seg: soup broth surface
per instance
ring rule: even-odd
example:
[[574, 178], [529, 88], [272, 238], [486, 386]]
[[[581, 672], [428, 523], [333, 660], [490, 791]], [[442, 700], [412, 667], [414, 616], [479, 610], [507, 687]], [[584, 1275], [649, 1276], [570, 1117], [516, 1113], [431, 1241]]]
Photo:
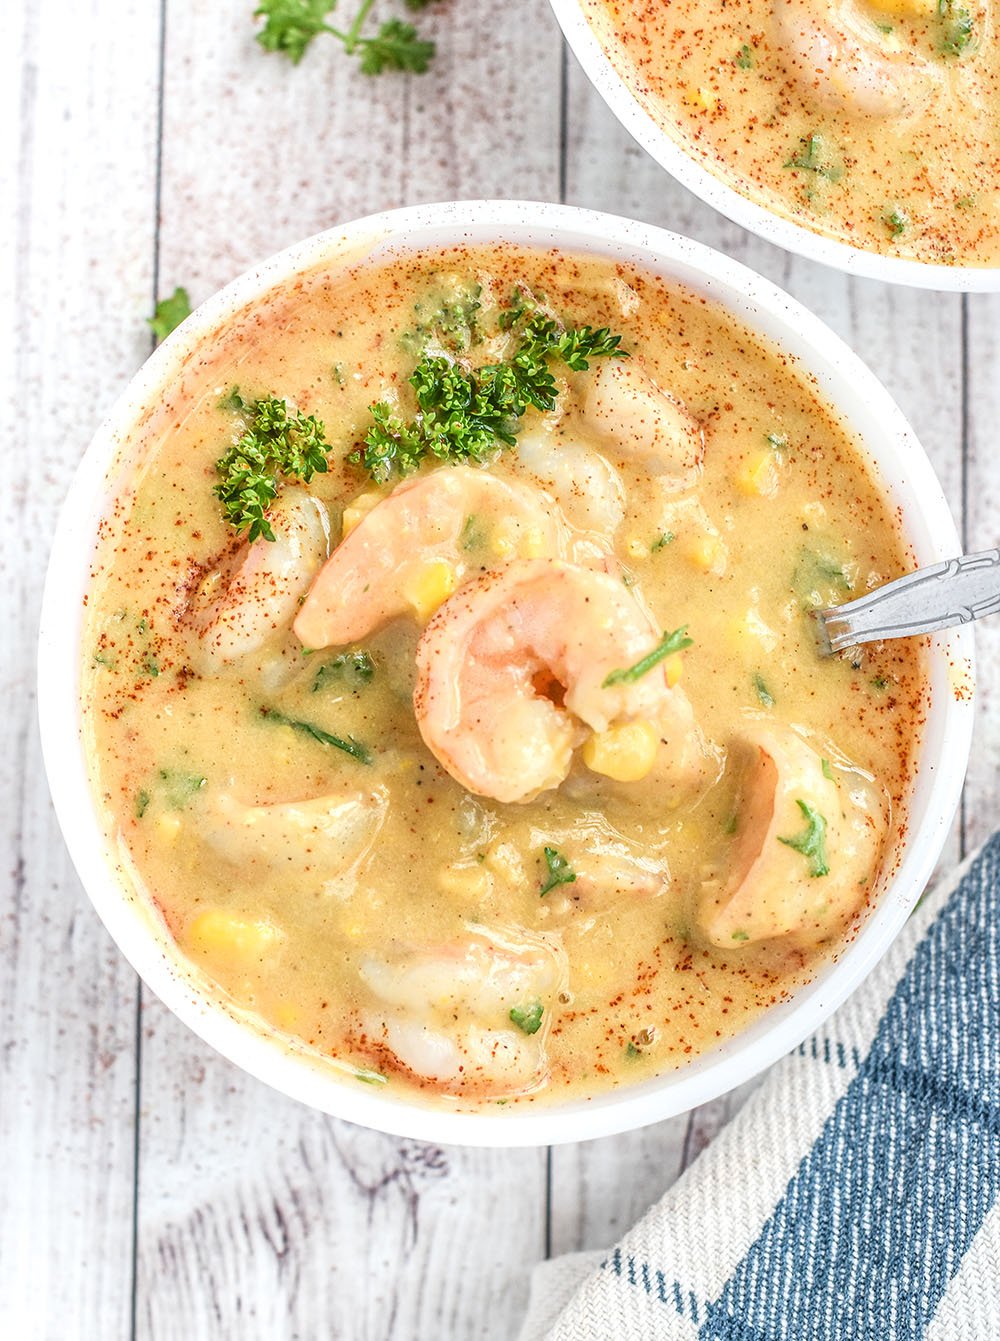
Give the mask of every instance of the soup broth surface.
[[[721, 307], [643, 270], [601, 259], [503, 245], [403, 253], [301, 274], [206, 338], [138, 424], [124, 454], [137, 461], [101, 529], [84, 624], [83, 714], [94, 785], [111, 835], [182, 950], [231, 1004], [315, 1049], [346, 1077], [472, 1107], [597, 1093], [676, 1068], [735, 1033], [792, 992], [853, 935], [879, 887], [901, 828], [926, 689], [921, 650], [913, 640], [821, 660], [807, 611], [863, 592], [911, 568], [897, 522], [863, 464], [863, 452], [791, 358], [763, 343]], [[532, 318], [559, 333], [608, 328], [622, 343], [575, 366], [551, 357], [553, 409], [530, 407], [506, 421], [516, 442], [457, 465], [432, 456], [413, 474], [375, 481], [356, 456], [381, 401], [405, 424], [417, 414], [411, 375], [423, 359], [467, 373], [512, 362]], [[285, 481], [268, 516], [275, 541], [238, 534], [222, 513], [218, 462], [260, 428], [253, 407], [271, 397], [320, 420], [328, 470]]]
[[581, 0], [584, 11], [615, 69], [646, 111], [690, 156], [737, 191], [768, 210], [852, 246], [900, 258], [956, 266], [1000, 265], [1000, 140], [996, 134], [1000, 99], [1000, 60], [993, 0], [747, 0], [721, 6], [708, 0]]

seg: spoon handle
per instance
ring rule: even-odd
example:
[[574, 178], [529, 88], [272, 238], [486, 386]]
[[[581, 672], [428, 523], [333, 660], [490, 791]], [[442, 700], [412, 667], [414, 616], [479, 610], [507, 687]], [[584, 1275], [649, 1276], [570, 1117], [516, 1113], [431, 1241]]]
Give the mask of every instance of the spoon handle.
[[1000, 548], [960, 557], [920, 569], [893, 581], [850, 603], [816, 611], [823, 653], [828, 655], [860, 643], [927, 633], [964, 624], [1000, 610]]

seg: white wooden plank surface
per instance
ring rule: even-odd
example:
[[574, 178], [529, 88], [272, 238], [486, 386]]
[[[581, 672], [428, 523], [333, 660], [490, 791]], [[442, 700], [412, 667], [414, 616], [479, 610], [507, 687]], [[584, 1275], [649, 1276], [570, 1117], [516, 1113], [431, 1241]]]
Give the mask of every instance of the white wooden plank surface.
[[0, 678], [5, 709], [0, 719], [0, 845], [6, 878], [0, 920], [0, 1144], [4, 1174], [0, 1203], [0, 1335], [6, 1338], [127, 1336], [131, 1308], [136, 979], [95, 918], [69, 865], [49, 804], [35, 728], [34, 647], [44, 562], [58, 507], [82, 450], [107, 406], [150, 349], [143, 321], [152, 293], [150, 238], [154, 208], [157, 16], [141, 2], [117, 4], [114, 23], [95, 24], [87, 7], [38, 1], [7, 9], [0, 53], [2, 198], [3, 338], [16, 327], [16, 348], [0, 362], [5, 427], [1, 526], [4, 636], [0, 641]]
[[[1000, 301], [902, 291], [853, 280], [787, 256], [718, 217], [672, 182], [628, 140], [563, 51], [545, 0], [513, 0], [501, 16], [483, 0], [447, 0], [419, 18], [440, 42], [431, 74], [363, 80], [330, 42], [319, 41], [296, 70], [254, 45], [247, 1], [163, 0], [163, 120], [157, 135], [161, 12], [134, 0], [95, 0], [78, 7], [26, 0], [15, 6], [0, 60], [0, 184], [14, 208], [0, 220], [1, 290], [18, 318], [17, 345], [6, 355], [13, 322], [0, 325], [0, 375], [10, 424], [26, 400], [43, 407], [29, 443], [8, 443], [2, 518], [8, 638], [0, 646], [0, 680], [13, 707], [3, 720], [0, 839], [11, 875], [0, 919], [0, 1143], [7, 1171], [0, 1194], [0, 1337], [182, 1341], [192, 1338], [499, 1339], [515, 1335], [531, 1265], [546, 1253], [609, 1244], [690, 1162], [745, 1097], [745, 1090], [645, 1132], [543, 1152], [477, 1152], [395, 1140], [320, 1117], [255, 1084], [203, 1047], [147, 994], [137, 1041], [135, 981], [87, 907], [53, 827], [34, 737], [30, 660], [44, 552], [67, 476], [99, 414], [149, 347], [142, 325], [157, 268], [161, 293], [185, 282], [197, 302], [258, 258], [334, 222], [402, 202], [493, 194], [568, 200], [652, 220], [725, 249], [786, 286], [851, 341], [894, 393], [930, 452], [972, 548], [997, 544], [1000, 477], [993, 437], [999, 415]], [[983, 629], [979, 723], [964, 813], [968, 845], [996, 827], [1000, 624]], [[159, 227], [153, 206], [161, 162]]]

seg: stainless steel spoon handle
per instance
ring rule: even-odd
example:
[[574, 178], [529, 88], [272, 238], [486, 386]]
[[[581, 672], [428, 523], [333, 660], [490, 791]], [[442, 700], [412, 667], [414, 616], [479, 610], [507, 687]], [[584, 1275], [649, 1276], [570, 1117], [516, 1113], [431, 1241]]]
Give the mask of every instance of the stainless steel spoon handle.
[[927, 633], [967, 623], [1000, 610], [1000, 550], [993, 549], [976, 554], [959, 557], [921, 569], [891, 582], [852, 602], [816, 612], [823, 652], [829, 654], [860, 643]]

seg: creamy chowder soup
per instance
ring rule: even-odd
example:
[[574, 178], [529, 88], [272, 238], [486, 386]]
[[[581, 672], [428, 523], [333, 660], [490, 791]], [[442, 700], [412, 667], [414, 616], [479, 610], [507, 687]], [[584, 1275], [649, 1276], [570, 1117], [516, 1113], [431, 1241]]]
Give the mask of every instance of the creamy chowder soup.
[[302, 274], [216, 330], [143, 416], [124, 455], [137, 461], [101, 529], [85, 616], [83, 712], [95, 790], [129, 878], [153, 902], [183, 952], [232, 1007], [311, 1047], [346, 1078], [471, 1107], [595, 1093], [673, 1069], [728, 1037], [788, 995], [852, 937], [893, 862], [927, 692], [921, 651], [913, 641], [819, 659], [809, 611], [874, 587], [911, 567], [897, 523], [863, 465], [861, 450], [795, 363], [703, 297], [622, 263], [513, 246], [409, 252]]
[[815, 231], [863, 249], [922, 262], [961, 266], [1000, 265], [1000, 60], [993, 0], [748, 0], [720, 5], [713, 0], [580, 0], [586, 14], [617, 73], [652, 118], [695, 160], [749, 200]]

